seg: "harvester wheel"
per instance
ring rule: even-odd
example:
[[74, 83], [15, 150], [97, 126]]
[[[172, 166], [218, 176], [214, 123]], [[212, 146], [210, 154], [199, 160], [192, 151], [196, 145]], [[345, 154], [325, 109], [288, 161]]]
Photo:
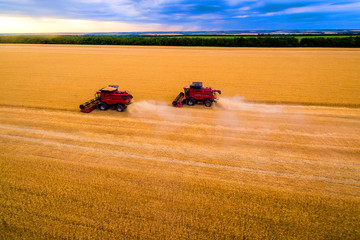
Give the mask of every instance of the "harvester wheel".
[[119, 104], [116, 106], [116, 110], [119, 112], [123, 112], [125, 110], [125, 106], [121, 104]]
[[195, 99], [194, 98], [190, 98], [188, 99], [187, 100], [187, 105], [192, 106], [195, 104]]
[[205, 106], [207, 107], [211, 107], [212, 105], [212, 101], [210, 100], [206, 100], [204, 103]]
[[108, 105], [106, 103], [102, 102], [98, 105], [98, 108], [103, 111], [107, 110], [108, 109]]

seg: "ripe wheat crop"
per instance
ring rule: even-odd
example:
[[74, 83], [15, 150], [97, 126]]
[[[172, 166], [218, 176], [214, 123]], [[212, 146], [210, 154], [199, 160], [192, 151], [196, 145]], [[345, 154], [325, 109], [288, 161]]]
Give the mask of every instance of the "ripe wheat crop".
[[[127, 47], [0, 45], [0, 218], [0, 239], [256, 239], [360, 239], [360, 94], [359, 79], [360, 51], [355, 49], [245, 49], [223, 48]], [[89, 114], [80, 113], [79, 105], [93, 97], [95, 91], [109, 84], [117, 84], [134, 95], [134, 101], [124, 113], [96, 110]], [[170, 103], [182, 89], [193, 81], [202, 81], [206, 85], [222, 90], [219, 102], [210, 108], [199, 105], [193, 107], [173, 108]]]

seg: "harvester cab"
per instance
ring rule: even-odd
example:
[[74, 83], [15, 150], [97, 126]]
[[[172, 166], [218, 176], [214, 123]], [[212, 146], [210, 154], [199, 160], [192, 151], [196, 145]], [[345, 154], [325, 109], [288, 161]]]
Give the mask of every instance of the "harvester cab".
[[190, 106], [192, 106], [196, 104], [197, 103], [201, 103], [205, 105], [207, 107], [211, 107], [214, 101], [215, 102], [218, 100], [217, 93], [221, 94], [221, 90], [214, 90], [209, 87], [203, 87], [203, 86], [202, 82], [194, 82], [188, 87], [184, 87], [184, 92], [181, 92], [175, 99], [172, 104], [176, 107], [181, 107], [185, 103]]
[[195, 89], [201, 89], [203, 87], [202, 82], [193, 82], [190, 86], [190, 88]]
[[87, 113], [91, 112], [92, 111], [96, 108], [97, 108], [104, 111], [110, 108], [116, 109], [117, 111], [121, 112], [125, 110], [127, 106], [131, 103], [133, 96], [125, 91], [119, 91], [118, 89], [118, 85], [110, 85], [107, 87], [105, 87], [99, 90], [95, 93], [95, 98], [81, 105], [80, 106], [81, 111]]

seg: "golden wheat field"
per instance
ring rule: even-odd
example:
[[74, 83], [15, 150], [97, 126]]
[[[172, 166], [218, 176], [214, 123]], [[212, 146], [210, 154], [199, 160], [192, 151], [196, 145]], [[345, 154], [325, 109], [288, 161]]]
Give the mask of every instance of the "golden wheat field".
[[[360, 239], [360, 49], [291, 49], [211, 48], [31, 45], [0, 45], [0, 239]], [[116, 84], [134, 96], [133, 103], [122, 113], [96, 110], [88, 114], [80, 112], [79, 105], [93, 97], [95, 91], [110, 84]], [[175, 108], [170, 105], [182, 88], [194, 81], [202, 81], [206, 85], [222, 91], [219, 102], [211, 108], [200, 106]]]

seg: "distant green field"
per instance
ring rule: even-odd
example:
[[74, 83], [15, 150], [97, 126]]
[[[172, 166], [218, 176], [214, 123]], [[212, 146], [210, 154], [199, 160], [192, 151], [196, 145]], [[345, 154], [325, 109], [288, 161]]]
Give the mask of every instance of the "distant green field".
[[141, 45], [164, 46], [205, 46], [228, 47], [356, 47], [360, 47], [360, 36], [356, 35], [340, 35], [318, 36], [278, 36], [274, 35], [247, 36], [97, 36], [93, 35], [89, 36], [28, 36], [0, 36], [0, 43], [14, 43], [37, 44], [73, 44], [96, 45]]
[[[189, 35], [191, 36], [186, 35], [182, 35], [180, 36], [164, 36], [162, 37], [177, 38], [240, 38], [238, 37], [245, 38], [249, 38], [268, 37], [274, 38], [283, 37], [293, 37], [298, 39], [307, 38], [338, 38], [355, 37], [359, 35], [204, 35]], [[143, 36], [146, 37], [153, 37], [151, 36]], [[156, 37], [160, 37], [158, 36], [153, 36]]]
[[356, 37], [356, 35], [321, 35], [315, 36], [315, 35], [313, 36], [308, 35], [304, 36], [293, 36], [298, 39], [311, 38], [343, 38], [352, 37]]

